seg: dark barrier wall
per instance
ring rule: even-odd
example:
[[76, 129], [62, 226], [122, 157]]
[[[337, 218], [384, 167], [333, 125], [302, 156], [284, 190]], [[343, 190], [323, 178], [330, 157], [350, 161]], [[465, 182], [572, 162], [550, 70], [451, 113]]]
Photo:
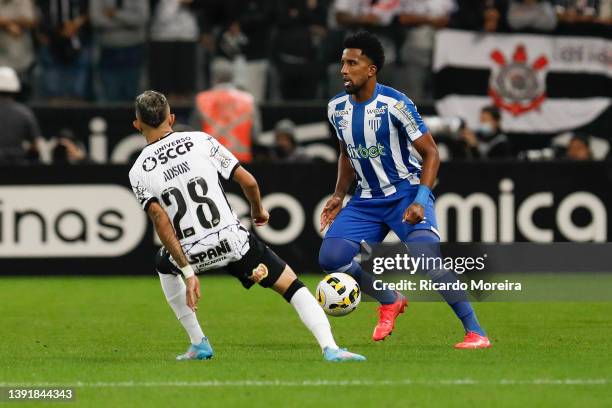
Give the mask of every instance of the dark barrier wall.
[[[4, 167], [0, 173], [0, 274], [153, 274], [152, 258], [157, 247], [151, 226], [128, 188], [128, 166], [87, 166], [71, 167]], [[609, 215], [612, 211], [612, 165], [605, 163], [511, 163], [491, 164], [447, 163], [442, 166], [436, 188], [438, 223], [441, 235], [450, 241], [516, 242], [521, 241], [548, 242], [558, 241], [609, 242], [611, 226]], [[248, 166], [260, 182], [266, 208], [271, 212], [271, 225], [256, 231], [299, 271], [318, 271], [317, 259], [321, 238], [318, 232], [318, 214], [335, 184], [336, 166], [331, 164], [306, 164], [302, 165], [270, 165]], [[236, 213], [249, 225], [249, 208], [236, 183], [226, 182], [225, 186], [229, 200]]]
[[[134, 113], [132, 105], [77, 107], [55, 107], [46, 105], [32, 107], [40, 124], [43, 136], [47, 139], [55, 138], [62, 128], [70, 128], [77, 138], [83, 142], [91, 157], [96, 163], [113, 164], [126, 164], [136, 157], [142, 147], [143, 139], [132, 126]], [[271, 131], [279, 120], [289, 118], [298, 125], [297, 138], [302, 146], [321, 145], [331, 148], [333, 153], [337, 146], [337, 140], [331, 133], [328, 126], [325, 100], [308, 104], [299, 103], [265, 104], [260, 106], [262, 131], [266, 132]], [[508, 133], [515, 153], [528, 149], [536, 149], [550, 147], [551, 139], [560, 132], [552, 133]], [[609, 107], [599, 118], [583, 129], [610, 140], [609, 131], [612, 115], [612, 111]], [[177, 123], [189, 125], [192, 107], [186, 105], [173, 106], [173, 110], [177, 117]], [[423, 115], [437, 115], [434, 106], [419, 105], [419, 112]], [[258, 142], [266, 145], [272, 141], [271, 135], [263, 135]], [[433, 132], [438, 141], [443, 142], [444, 134]], [[54, 143], [49, 141], [46, 149], [51, 149]]]
[[[42, 135], [47, 139], [55, 138], [61, 129], [67, 128], [73, 131], [77, 139], [83, 142], [92, 160], [97, 163], [106, 164], [122, 164], [131, 163], [137, 156], [143, 146], [144, 140], [132, 126], [134, 118], [134, 108], [129, 105], [100, 107], [68, 107], [34, 106], [33, 110], [41, 126]], [[326, 103], [302, 105], [285, 104], [281, 105], [264, 105], [260, 107], [262, 131], [270, 131], [280, 119], [290, 118], [297, 124], [308, 124], [312, 127], [303, 138], [299, 137], [300, 144], [321, 143], [335, 148], [337, 144], [336, 139], [331, 136], [327, 124]], [[189, 122], [193, 111], [190, 106], [173, 106], [173, 111], [176, 115], [177, 123], [185, 125], [198, 125]], [[49, 148], [54, 144], [50, 143]]]

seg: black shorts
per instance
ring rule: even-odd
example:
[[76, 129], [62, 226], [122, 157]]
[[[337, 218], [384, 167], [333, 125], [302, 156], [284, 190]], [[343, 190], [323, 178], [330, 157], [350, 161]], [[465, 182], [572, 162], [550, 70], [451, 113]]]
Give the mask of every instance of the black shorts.
[[[253, 234], [249, 234], [249, 240], [250, 250], [239, 260], [231, 263], [220, 269], [230, 274], [238, 279], [247, 290], [256, 283], [249, 279], [255, 269], [262, 263], [268, 270], [268, 275], [258, 283], [264, 287], [271, 287], [278, 279], [284, 270], [287, 264], [265, 244]], [[162, 247], [155, 256], [155, 263], [156, 269], [159, 273], [166, 274], [182, 275], [180, 270], [170, 260], [170, 255], [166, 249]]]

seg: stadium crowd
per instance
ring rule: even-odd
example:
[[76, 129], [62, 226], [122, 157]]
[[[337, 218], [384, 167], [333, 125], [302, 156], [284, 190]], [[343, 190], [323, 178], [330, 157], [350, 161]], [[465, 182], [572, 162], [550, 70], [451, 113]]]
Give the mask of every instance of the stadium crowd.
[[[378, 34], [384, 45], [387, 62], [380, 80], [400, 89], [409, 89], [409, 96], [418, 104], [432, 104], [434, 95], [431, 67], [435, 31], [447, 27], [486, 32], [539, 32], [610, 37], [612, 30], [612, 0], [244, 0], [0, 0], [0, 67], [10, 67], [18, 74], [19, 90], [0, 89], [3, 94], [14, 94], [20, 102], [54, 104], [131, 103], [140, 90], [151, 88], [164, 92], [172, 103], [193, 104], [198, 91], [214, 88], [224, 81], [229, 66], [233, 85], [252, 97], [252, 102], [325, 99], [339, 92], [342, 86], [338, 77], [342, 40], [348, 31], [364, 28]], [[473, 129], [462, 129], [461, 138], [466, 157], [507, 157], [503, 136], [501, 148], [482, 147]], [[32, 142], [38, 135], [31, 111], [20, 127], [30, 130], [21, 139]], [[499, 122], [499, 113], [492, 109], [482, 114], [492, 122]], [[76, 159], [84, 157], [75, 146], [67, 148]], [[17, 103], [3, 95], [1, 104], [6, 105]], [[281, 143], [291, 144], [291, 138], [281, 138]], [[23, 113], [26, 107], [11, 110]], [[72, 137], [61, 137], [69, 144]], [[14, 134], [10, 146], [16, 147]], [[207, 113], [195, 107], [199, 114]]]

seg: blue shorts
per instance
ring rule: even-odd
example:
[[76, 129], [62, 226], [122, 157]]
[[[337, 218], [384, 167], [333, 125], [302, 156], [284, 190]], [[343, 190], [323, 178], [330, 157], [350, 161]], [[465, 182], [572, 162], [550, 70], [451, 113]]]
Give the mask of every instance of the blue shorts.
[[434, 205], [435, 198], [431, 193], [425, 208], [425, 218], [421, 223], [414, 225], [402, 221], [404, 211], [413, 202], [418, 190], [418, 185], [412, 185], [406, 182], [396, 185], [397, 192], [389, 196], [380, 198], [361, 198], [355, 195], [340, 212], [326, 233], [325, 238], [341, 238], [357, 242], [365, 241], [371, 243], [381, 242], [392, 229], [400, 240], [406, 242], [408, 235], [415, 230], [430, 230], [439, 236], [436, 219]]

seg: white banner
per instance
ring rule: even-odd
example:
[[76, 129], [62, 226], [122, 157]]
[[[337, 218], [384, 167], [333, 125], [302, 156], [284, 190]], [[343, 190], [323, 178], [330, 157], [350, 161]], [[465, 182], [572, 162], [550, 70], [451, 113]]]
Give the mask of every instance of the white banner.
[[[444, 116], [459, 116], [473, 126], [478, 119], [481, 107], [493, 104], [499, 107], [503, 114], [502, 127], [505, 132], [559, 132], [587, 125], [610, 107], [612, 91], [612, 41], [602, 38], [515, 34], [491, 34], [468, 32], [456, 30], [442, 30], [437, 33], [433, 67], [437, 80], [436, 85], [439, 98], [436, 103], [437, 111]], [[487, 80], [482, 75], [482, 71], [489, 71]], [[555, 88], [549, 89], [550, 83]]]

